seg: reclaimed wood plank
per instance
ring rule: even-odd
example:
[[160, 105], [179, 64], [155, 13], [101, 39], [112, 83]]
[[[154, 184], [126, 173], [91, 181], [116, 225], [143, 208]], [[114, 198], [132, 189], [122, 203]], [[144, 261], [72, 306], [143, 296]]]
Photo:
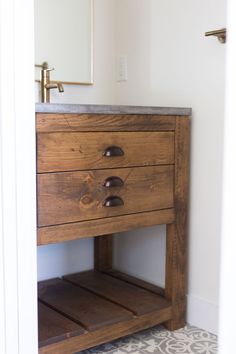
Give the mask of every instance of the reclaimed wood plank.
[[[55, 133], [37, 133], [37, 167], [38, 173], [83, 170], [111, 168], [117, 168], [137, 166], [142, 166], [166, 164], [174, 164], [174, 132], [81, 132], [57, 132]], [[105, 156], [104, 154], [107, 148], [115, 146], [123, 150], [123, 156]]]
[[94, 240], [94, 269], [98, 271], [108, 271], [112, 269], [113, 265], [113, 235], [105, 235], [103, 236], [95, 237]]
[[45, 346], [50, 344], [55, 343], [68, 338], [81, 335], [83, 333], [85, 333], [85, 329], [80, 326], [76, 323], [63, 316], [42, 303], [38, 302], [38, 329], [39, 347]]
[[189, 124], [190, 122], [188, 118], [176, 119], [175, 146], [175, 202], [176, 216], [175, 223], [167, 225], [166, 258], [166, 298], [171, 301], [173, 308], [173, 319], [166, 324], [166, 326], [169, 330], [173, 330], [181, 328], [186, 324], [186, 280], [187, 274], [186, 270], [187, 266], [187, 221], [188, 207], [189, 155]]
[[[174, 176], [174, 166], [153, 166], [133, 168], [107, 170], [100, 170], [58, 173], [40, 174], [37, 176], [38, 198], [38, 226], [40, 227], [102, 218], [148, 211], [171, 208], [174, 204], [173, 192]], [[112, 207], [104, 207], [105, 201], [115, 196], [122, 200], [123, 205]], [[118, 187], [104, 187], [106, 180], [117, 177], [123, 182], [123, 185]]]
[[116, 114], [112, 115], [106, 114], [65, 114], [43, 113], [38, 113], [36, 117], [36, 124], [37, 132], [83, 131], [87, 132], [94, 131], [166, 131], [173, 131], [175, 128], [175, 117], [173, 116], [152, 115], [152, 116], [146, 114], [140, 115], [135, 114], [131, 115], [127, 114], [123, 115]]
[[154, 211], [142, 213], [120, 216], [80, 222], [60, 225], [37, 228], [37, 235], [38, 245], [42, 245], [49, 244], [90, 237], [99, 236], [106, 234], [110, 234], [118, 232], [122, 232], [143, 227], [153, 226], [156, 225], [173, 223], [175, 219], [175, 212], [173, 208]]
[[46, 281], [40, 282], [38, 286], [39, 300], [43, 302], [57, 311], [80, 325], [90, 331], [93, 331], [103, 327], [107, 326], [132, 318], [132, 313], [90, 292], [76, 286], [70, 284], [60, 279], [53, 279]]
[[162, 288], [158, 286], [145, 281], [135, 277], [119, 271], [114, 269], [111, 270], [105, 271], [103, 271], [107, 274], [114, 277], [127, 282], [131, 284], [135, 285], [139, 287], [152, 292], [159, 295], [164, 296], [165, 294], [164, 288]]
[[139, 316], [150, 312], [168, 307], [168, 302], [162, 297], [149, 291], [134, 285], [128, 283], [100, 272], [94, 271], [88, 271], [79, 273], [66, 276], [63, 278], [73, 284], [81, 286], [86, 289], [89, 290], [98, 295], [121, 306], [134, 313], [134, 315]]
[[108, 327], [102, 328], [96, 331], [86, 333], [78, 337], [69, 338], [61, 342], [60, 342], [40, 348], [39, 354], [73, 354], [86, 349], [91, 348], [104, 343], [129, 335], [134, 333], [154, 326], [164, 322], [170, 319], [172, 315], [172, 307], [167, 307], [167, 308], [152, 312], [145, 315], [139, 316], [121, 323], [115, 324]]

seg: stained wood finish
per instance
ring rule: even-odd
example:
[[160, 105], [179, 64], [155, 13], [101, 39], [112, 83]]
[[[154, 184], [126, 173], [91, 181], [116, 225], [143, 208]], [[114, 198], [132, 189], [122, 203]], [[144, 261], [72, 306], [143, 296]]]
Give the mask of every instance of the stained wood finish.
[[[174, 132], [85, 132], [57, 132], [55, 133], [37, 133], [37, 167], [39, 173], [48, 172], [83, 170], [140, 166], [167, 164], [174, 164]], [[121, 148], [124, 152], [124, 156], [116, 157], [109, 157], [103, 156], [106, 149], [111, 146], [116, 146]]]
[[[153, 166], [149, 167], [133, 168], [106, 170], [100, 170], [76, 172], [58, 173], [42, 174], [38, 175], [38, 225], [39, 227], [101, 218], [168, 208], [173, 207], [173, 172], [174, 174], [173, 166]], [[112, 176], [116, 176], [122, 179], [124, 185], [120, 187], [114, 187], [108, 188], [104, 187], [105, 181]], [[112, 195], [118, 197], [124, 204], [116, 207], [105, 207], [104, 204]]]
[[100, 236], [95, 238], [94, 241], [94, 268], [98, 271], [108, 271], [112, 270], [113, 266], [113, 235], [108, 235], [104, 236]]
[[132, 318], [132, 313], [116, 305], [81, 288], [68, 283], [59, 279], [54, 279], [44, 282], [40, 282], [38, 291], [39, 295], [39, 299], [60, 313], [86, 328], [87, 330], [92, 331]]
[[175, 117], [173, 116], [138, 114], [98, 114], [62, 114], [38, 113], [36, 121], [37, 132], [58, 132], [83, 131], [87, 132], [94, 131], [173, 131], [175, 128]]
[[74, 322], [63, 316], [50, 308], [39, 302], [38, 305], [38, 327], [39, 343], [39, 347], [45, 346], [54, 343], [58, 342], [71, 337], [78, 336], [86, 332], [83, 328]]
[[176, 119], [175, 146], [175, 200], [176, 218], [175, 223], [167, 226], [166, 260], [166, 298], [172, 302], [173, 308], [173, 319], [166, 324], [167, 329], [174, 330], [183, 327], [185, 324], [186, 300], [186, 270], [187, 235], [187, 212], [188, 190], [189, 166], [189, 119]]
[[175, 218], [175, 212], [173, 208], [161, 210], [141, 213], [107, 218], [74, 223], [39, 228], [37, 233], [38, 245], [44, 245], [78, 239], [103, 235], [108, 233], [109, 234], [126, 231], [139, 228], [163, 224], [169, 224], [174, 222]]
[[131, 320], [125, 321], [108, 327], [102, 328], [96, 331], [86, 333], [78, 337], [70, 338], [61, 342], [60, 342], [40, 348], [39, 354], [73, 354], [79, 351], [99, 345], [119, 338], [154, 326], [164, 322], [171, 318], [172, 314], [172, 310], [171, 306], [161, 310], [155, 311], [145, 315], [136, 317]]
[[[67, 321], [71, 320], [77, 325], [84, 327], [87, 331], [73, 337], [65, 339], [68, 335], [68, 328], [62, 324], [62, 330], [65, 334], [59, 332], [58, 342], [54, 343], [57, 333], [49, 338], [39, 350], [39, 354], [71, 354], [164, 322], [168, 329], [173, 330], [184, 326], [186, 307], [186, 234], [187, 212], [189, 142], [189, 117], [132, 114], [99, 113], [103, 114], [37, 114], [37, 125], [39, 193], [45, 201], [39, 201], [39, 211], [43, 213], [39, 216], [38, 245], [89, 237], [100, 236], [95, 238], [95, 269], [102, 272], [87, 272], [66, 277], [66, 281], [58, 279], [39, 283], [39, 298]], [[163, 289], [112, 269], [112, 234], [133, 229], [158, 224], [167, 224], [166, 271], [166, 285], [163, 298]], [[103, 199], [112, 196], [114, 190], [117, 197], [124, 199], [124, 206], [117, 207], [127, 210], [122, 215], [113, 211], [106, 214], [98, 214]], [[118, 185], [107, 188], [102, 186], [102, 180], [113, 176], [121, 178], [125, 182]], [[124, 152], [124, 156], [108, 157], [103, 156], [103, 152], [112, 146], [111, 151]], [[157, 211], [154, 199], [166, 201], [171, 195], [171, 204], [160, 204]], [[156, 177], [160, 172], [162, 168], [164, 178], [157, 189]], [[127, 194], [132, 195], [133, 204], [127, 209]], [[86, 202], [77, 210], [78, 200], [84, 197]], [[165, 188], [168, 184], [169, 197], [165, 196]], [[53, 220], [48, 210], [53, 213]]]
[[138, 316], [154, 311], [162, 309], [168, 307], [168, 302], [162, 297], [153, 293], [110, 276], [109, 275], [94, 271], [89, 271], [87, 272], [79, 273], [67, 276], [63, 278], [73, 284], [81, 286], [86, 289], [91, 291], [98, 295], [123, 307], [130, 311], [135, 315]]
[[105, 271], [105, 273], [116, 278], [134, 285], [138, 286], [138, 287], [149, 291], [155, 294], [157, 294], [163, 296], [165, 295], [164, 289], [160, 287], [150, 283], [137, 278], [124, 273], [113, 269], [109, 271]]
[[[151, 291], [147, 291], [140, 287], [131, 285], [126, 281], [121, 281], [102, 273], [94, 272], [86, 272], [79, 274], [66, 277], [67, 281], [79, 282], [80, 286], [75, 286], [58, 279], [42, 282], [39, 285], [39, 297], [45, 299], [42, 301], [52, 303], [54, 308], [58, 311], [54, 318], [55, 310], [48, 309], [53, 312], [52, 321], [47, 322], [47, 318], [51, 316], [48, 312], [44, 313], [45, 318], [43, 331], [46, 338], [52, 335], [52, 338], [47, 338], [48, 343], [39, 348], [39, 353], [44, 354], [73, 354], [84, 349], [142, 330], [168, 320], [172, 317], [172, 309], [170, 303], [163, 298], [155, 294]], [[122, 304], [117, 306], [124, 313], [126, 318], [113, 324], [108, 323], [104, 327], [104, 314], [98, 316], [98, 307], [102, 305], [100, 301], [104, 301], [116, 307], [113, 302], [120, 301]], [[79, 322], [84, 315], [86, 322], [91, 322], [93, 317], [96, 324], [96, 328], [80, 334], [72, 338], [68, 333], [68, 320], [72, 316], [74, 321]], [[84, 307], [84, 294], [80, 291], [85, 291], [87, 296], [89, 294], [98, 299], [92, 306], [81, 308], [81, 301]], [[132, 317], [130, 310], [125, 311], [123, 307], [132, 308], [132, 312], [138, 312], [144, 306], [147, 313]], [[80, 285], [94, 292], [105, 293], [105, 296], [111, 298], [112, 302], [103, 299], [103, 295], [95, 295], [89, 291], [81, 289]], [[57, 327], [62, 324], [61, 329], [51, 330], [51, 325], [56, 317], [60, 318]], [[59, 331], [61, 336], [56, 344], [54, 343], [56, 331]], [[125, 304], [123, 305], [123, 297], [126, 299]], [[108, 307], [102, 308], [106, 312]], [[77, 324], [72, 322], [74, 328]], [[47, 336], [46, 330], [50, 330]], [[74, 289], [80, 290], [75, 293]], [[111, 315], [115, 315], [113, 310]], [[63, 337], [63, 330], [65, 338]]]

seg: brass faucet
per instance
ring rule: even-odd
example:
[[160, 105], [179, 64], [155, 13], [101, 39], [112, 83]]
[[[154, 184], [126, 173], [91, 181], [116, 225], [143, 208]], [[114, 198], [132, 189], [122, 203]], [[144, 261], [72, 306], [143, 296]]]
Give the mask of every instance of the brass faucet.
[[41, 65], [35, 65], [42, 68], [41, 73], [41, 101], [44, 103], [50, 103], [50, 91], [51, 89], [55, 89], [57, 88], [60, 93], [64, 92], [64, 88], [62, 84], [63, 83], [58, 82], [50, 81], [50, 72], [55, 69], [54, 68], [50, 68], [49, 70], [48, 64], [49, 63], [45, 62]]

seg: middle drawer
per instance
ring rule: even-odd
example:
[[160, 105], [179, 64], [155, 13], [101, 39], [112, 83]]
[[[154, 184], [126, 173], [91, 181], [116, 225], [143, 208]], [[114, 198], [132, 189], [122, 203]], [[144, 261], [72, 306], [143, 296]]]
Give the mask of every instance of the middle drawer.
[[171, 164], [167, 166], [156, 166], [85, 171], [42, 174], [37, 175], [38, 193], [38, 225], [39, 227], [101, 218], [136, 213], [173, 207], [173, 190], [174, 168]]

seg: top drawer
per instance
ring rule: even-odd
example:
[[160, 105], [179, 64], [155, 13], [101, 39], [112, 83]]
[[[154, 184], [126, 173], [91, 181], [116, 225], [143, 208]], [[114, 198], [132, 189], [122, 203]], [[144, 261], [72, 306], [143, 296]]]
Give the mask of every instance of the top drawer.
[[38, 173], [64, 171], [126, 167], [151, 165], [170, 164], [174, 163], [174, 132], [54, 132], [47, 133], [37, 133], [37, 167]]

